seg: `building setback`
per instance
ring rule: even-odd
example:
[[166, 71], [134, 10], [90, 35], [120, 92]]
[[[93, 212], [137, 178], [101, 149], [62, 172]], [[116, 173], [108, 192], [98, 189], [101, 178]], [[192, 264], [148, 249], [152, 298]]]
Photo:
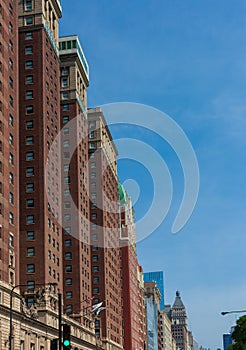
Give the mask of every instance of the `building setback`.
[[96, 335], [101, 337], [107, 348], [114, 349], [122, 349], [122, 317], [121, 294], [120, 259], [119, 234], [118, 192], [118, 180], [116, 162], [117, 152], [103, 114], [101, 108], [96, 108], [88, 110], [89, 135], [89, 144], [90, 202], [91, 239], [92, 271], [92, 293], [95, 298], [93, 303], [103, 302], [103, 306], [107, 308], [101, 312], [99, 317], [96, 321]]
[[6, 286], [12, 286], [19, 283], [19, 188], [19, 165], [18, 161], [19, 151], [18, 143], [19, 138], [18, 133], [19, 122], [18, 105], [18, 92], [19, 88], [18, 83], [18, 7], [16, 1], [3, 0], [0, 4], [0, 103], [0, 280], [4, 282]]
[[133, 350], [137, 349], [144, 350], [147, 342], [146, 335], [146, 328], [142, 325], [146, 321], [145, 312], [143, 277], [141, 272], [141, 268], [138, 263], [136, 247], [136, 232], [133, 209], [131, 199], [126, 193], [123, 187], [119, 183], [118, 187], [119, 191], [120, 211], [121, 247], [122, 291], [123, 320], [124, 330], [124, 349]]
[[89, 68], [77, 35], [59, 38], [60, 59], [61, 89], [61, 123], [62, 129], [61, 136], [62, 158], [62, 199], [63, 247], [63, 262], [64, 266], [63, 275], [64, 311], [67, 314], [74, 317], [78, 321], [83, 322], [91, 296], [91, 270], [89, 221], [90, 207], [89, 209], [88, 180], [88, 141], [87, 104], [86, 90], [89, 84]]
[[[58, 283], [58, 291], [62, 291], [63, 280], [62, 273], [62, 232], [57, 220], [61, 220], [61, 199], [59, 193], [61, 189], [60, 178], [60, 167], [59, 144], [55, 138], [60, 130], [60, 97], [58, 35], [58, 21], [62, 14], [61, 9], [61, 4], [59, 0], [36, 0], [18, 1], [19, 7], [19, 63], [20, 85], [20, 113], [21, 117], [20, 132], [20, 252], [22, 259], [20, 266], [20, 283], [27, 286], [22, 289], [34, 290], [36, 284]], [[31, 305], [35, 299], [30, 294], [26, 304]], [[48, 169], [45, 168], [48, 160]]]

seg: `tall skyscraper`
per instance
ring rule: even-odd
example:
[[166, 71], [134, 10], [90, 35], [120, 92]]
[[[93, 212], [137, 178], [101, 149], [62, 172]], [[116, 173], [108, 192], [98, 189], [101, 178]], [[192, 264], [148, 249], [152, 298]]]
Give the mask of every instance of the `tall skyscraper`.
[[119, 209], [120, 217], [120, 226], [121, 248], [122, 290], [123, 321], [124, 327], [124, 349], [132, 350], [139, 349], [144, 349], [145, 344], [147, 343], [146, 338], [146, 330], [143, 326], [145, 319], [145, 314], [143, 286], [143, 278], [140, 267], [138, 263], [136, 247], [136, 232], [133, 209], [131, 199], [126, 193], [122, 185], [118, 184], [120, 211]]
[[173, 336], [176, 341], [176, 347], [181, 350], [188, 350], [188, 326], [186, 310], [181, 298], [180, 293], [181, 292], [177, 291], [175, 300], [171, 310], [172, 328], [172, 332]]
[[18, 70], [18, 2], [14, 0], [1, 0], [0, 5], [0, 280], [11, 286], [19, 283], [19, 163], [18, 159], [19, 153], [19, 125], [18, 102], [19, 98], [18, 93], [19, 89]]
[[88, 185], [88, 137], [87, 108], [87, 88], [89, 84], [89, 68], [79, 40], [77, 36], [68, 36], [59, 39], [61, 78], [61, 124], [62, 128], [61, 137], [62, 155], [61, 159], [62, 163], [62, 199], [63, 247], [63, 262], [64, 266], [63, 275], [64, 307], [64, 312], [74, 317], [79, 321], [83, 321], [88, 307], [92, 293], [91, 288], [91, 269], [89, 223], [90, 210], [89, 205], [89, 197], [87, 189]]
[[[62, 15], [61, 4], [59, 0], [25, 0], [19, 2], [19, 64], [20, 86], [20, 113], [21, 117], [20, 132], [20, 251], [23, 260], [20, 266], [20, 282], [30, 290], [34, 289], [36, 284], [44, 285], [50, 283], [57, 283], [58, 290], [62, 291], [63, 280], [62, 271], [62, 232], [59, 223], [61, 216], [61, 199], [59, 194], [61, 189], [60, 178], [60, 152], [56, 138], [60, 130], [60, 75], [58, 41], [58, 35], [59, 19]], [[33, 302], [33, 297], [30, 296], [27, 301], [29, 305]], [[48, 169], [45, 168], [48, 161]], [[53, 144], [52, 152], [50, 151]]]
[[153, 272], [148, 272], [144, 273], [144, 281], [147, 282], [156, 282], [156, 283], [161, 294], [160, 307], [161, 310], [164, 310], [165, 306], [164, 293], [164, 276], [163, 271], [155, 271]]
[[160, 322], [160, 317], [159, 313], [160, 309], [160, 303], [161, 295], [156, 282], [144, 282], [145, 294], [146, 311], [147, 317], [147, 323], [148, 345], [148, 350], [157, 350], [161, 349], [161, 345]]
[[95, 296], [94, 303], [102, 302], [106, 309], [100, 313], [100, 317], [96, 322], [96, 334], [101, 337], [106, 346], [113, 349], [122, 349], [122, 319], [120, 261], [119, 232], [118, 189], [118, 179], [116, 163], [117, 151], [113, 141], [103, 114], [101, 108], [95, 108], [88, 111], [89, 134], [89, 157], [90, 197], [91, 243], [92, 267], [92, 294]]
[[227, 350], [228, 346], [232, 344], [233, 343], [231, 335], [233, 333], [229, 332], [231, 333], [223, 334], [223, 349], [226, 350]]

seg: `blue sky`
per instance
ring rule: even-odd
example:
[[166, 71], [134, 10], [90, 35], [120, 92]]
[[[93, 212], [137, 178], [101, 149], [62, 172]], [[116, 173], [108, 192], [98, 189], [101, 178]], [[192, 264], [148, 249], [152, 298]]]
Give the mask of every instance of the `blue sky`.
[[[213, 0], [201, 1], [189, 0], [115, 1], [97, 0], [71, 0], [63, 2], [63, 16], [60, 35], [78, 34], [90, 66], [90, 86], [88, 90], [88, 105], [93, 106], [122, 101], [141, 103], [152, 106], [168, 114], [181, 126], [191, 141], [199, 162], [201, 180], [199, 198], [192, 217], [182, 231], [176, 235], [171, 234], [171, 226], [180, 203], [183, 186], [182, 172], [175, 156], [165, 144], [161, 144], [161, 154], [165, 157], [173, 180], [174, 194], [170, 212], [158, 230], [138, 245], [139, 259], [145, 271], [165, 270], [165, 298], [167, 303], [173, 303], [176, 289], [180, 290], [188, 312], [190, 326], [198, 342], [204, 346], [213, 349], [221, 347], [222, 332], [227, 332], [235, 322], [235, 316], [220, 316], [220, 311], [226, 309], [245, 309], [246, 291], [245, 268], [246, 238], [245, 229], [246, 189], [245, 183], [246, 175], [245, 159], [246, 133], [246, 1]], [[135, 208], [137, 219], [145, 212], [153, 190], [150, 176], [138, 165], [124, 161], [118, 163], [121, 181], [131, 177], [138, 181], [141, 193]], [[120, 131], [114, 130], [113, 134], [116, 138]], [[159, 145], [159, 140], [150, 140]]]

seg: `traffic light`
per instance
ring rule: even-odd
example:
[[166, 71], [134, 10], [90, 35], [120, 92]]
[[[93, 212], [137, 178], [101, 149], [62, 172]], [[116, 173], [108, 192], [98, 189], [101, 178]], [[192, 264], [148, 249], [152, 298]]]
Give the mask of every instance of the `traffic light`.
[[58, 339], [52, 339], [51, 342], [50, 350], [58, 350]]
[[70, 325], [66, 324], [63, 324], [63, 349], [65, 349], [69, 350], [71, 346], [70, 336], [71, 332], [71, 328]]

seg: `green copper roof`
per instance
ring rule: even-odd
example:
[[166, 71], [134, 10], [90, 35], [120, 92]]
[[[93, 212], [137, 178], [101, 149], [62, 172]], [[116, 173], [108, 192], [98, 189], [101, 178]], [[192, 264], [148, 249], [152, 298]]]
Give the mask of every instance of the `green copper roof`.
[[127, 195], [125, 190], [123, 186], [119, 183], [118, 184], [118, 191], [119, 199], [121, 204], [126, 204], [127, 200]]

